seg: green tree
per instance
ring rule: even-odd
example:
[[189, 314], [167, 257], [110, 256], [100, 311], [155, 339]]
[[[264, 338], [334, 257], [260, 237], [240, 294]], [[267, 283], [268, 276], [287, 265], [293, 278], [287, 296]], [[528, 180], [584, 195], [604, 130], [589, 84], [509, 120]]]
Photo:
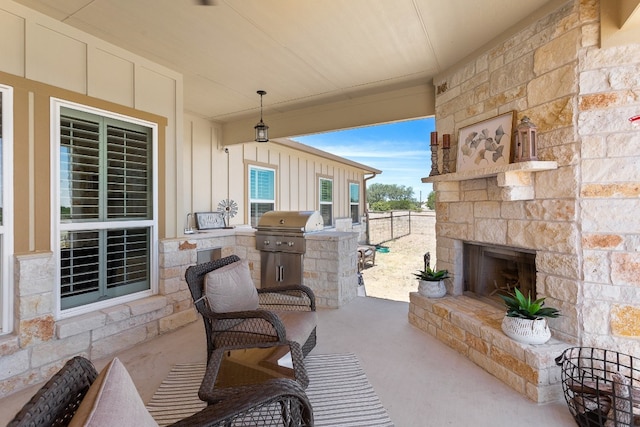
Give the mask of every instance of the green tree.
[[371, 184], [367, 189], [367, 201], [371, 204], [380, 201], [403, 200], [407, 200], [414, 201], [413, 196], [413, 188], [395, 184], [381, 184], [377, 183], [375, 184]]
[[372, 184], [367, 189], [367, 202], [369, 203], [371, 211], [407, 210], [414, 210], [420, 208], [419, 203], [413, 197], [413, 191], [412, 187], [406, 187], [402, 185], [390, 184]]
[[428, 196], [426, 204], [429, 209], [435, 210], [436, 194], [434, 191], [431, 191]]

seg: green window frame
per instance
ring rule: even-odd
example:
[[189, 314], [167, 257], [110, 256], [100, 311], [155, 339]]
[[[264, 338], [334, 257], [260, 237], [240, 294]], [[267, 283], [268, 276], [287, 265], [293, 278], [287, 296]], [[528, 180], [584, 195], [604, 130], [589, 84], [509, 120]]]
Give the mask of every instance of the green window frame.
[[276, 171], [275, 169], [252, 165], [248, 167], [249, 179], [249, 201], [250, 211], [249, 213], [251, 226], [256, 227], [262, 215], [269, 211], [275, 210], [275, 193]]
[[155, 166], [157, 162], [155, 152], [157, 128], [154, 124], [101, 111], [57, 102], [57, 179], [53, 180], [57, 188], [58, 221], [59, 305], [61, 313], [90, 310], [93, 304], [111, 305], [153, 293], [156, 260], [153, 242], [157, 241]]
[[333, 225], [333, 179], [320, 177], [319, 180], [319, 209], [323, 219], [325, 227], [329, 227]]
[[349, 185], [349, 200], [350, 212], [352, 223], [360, 223], [360, 184], [351, 182]]

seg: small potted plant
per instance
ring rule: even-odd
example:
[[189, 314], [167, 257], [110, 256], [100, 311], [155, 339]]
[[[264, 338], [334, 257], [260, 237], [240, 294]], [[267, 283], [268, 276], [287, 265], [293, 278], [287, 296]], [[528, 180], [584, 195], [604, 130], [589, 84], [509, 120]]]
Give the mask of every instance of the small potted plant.
[[446, 295], [446, 288], [443, 280], [449, 277], [448, 270], [438, 270], [432, 269], [427, 264], [425, 269], [412, 274], [417, 278], [419, 282], [418, 292], [422, 295], [431, 298], [439, 298]]
[[502, 329], [505, 334], [516, 341], [527, 344], [542, 344], [548, 341], [551, 337], [551, 332], [547, 323], [548, 318], [557, 318], [560, 314], [558, 309], [550, 307], [544, 307], [544, 298], [532, 300], [530, 294], [526, 298], [519, 289], [515, 288], [514, 294], [506, 295], [499, 295], [505, 303], [507, 310], [502, 323]]

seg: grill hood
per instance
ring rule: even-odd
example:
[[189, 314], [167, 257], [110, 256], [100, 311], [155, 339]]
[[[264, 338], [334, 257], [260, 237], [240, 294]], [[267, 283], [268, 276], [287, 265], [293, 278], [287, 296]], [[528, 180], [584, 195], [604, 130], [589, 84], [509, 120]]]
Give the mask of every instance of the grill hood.
[[324, 226], [324, 221], [319, 211], [270, 211], [263, 214], [260, 219], [257, 226], [258, 231], [269, 232], [275, 232], [304, 233], [323, 230]]

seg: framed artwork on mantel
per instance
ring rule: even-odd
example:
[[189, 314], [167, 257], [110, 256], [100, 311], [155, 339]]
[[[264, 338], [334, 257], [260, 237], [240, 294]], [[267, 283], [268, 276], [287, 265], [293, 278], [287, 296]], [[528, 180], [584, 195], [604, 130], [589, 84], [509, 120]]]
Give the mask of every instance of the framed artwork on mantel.
[[462, 172], [510, 164], [510, 159], [515, 116], [515, 111], [511, 111], [492, 118], [464, 127], [459, 130], [456, 172]]

